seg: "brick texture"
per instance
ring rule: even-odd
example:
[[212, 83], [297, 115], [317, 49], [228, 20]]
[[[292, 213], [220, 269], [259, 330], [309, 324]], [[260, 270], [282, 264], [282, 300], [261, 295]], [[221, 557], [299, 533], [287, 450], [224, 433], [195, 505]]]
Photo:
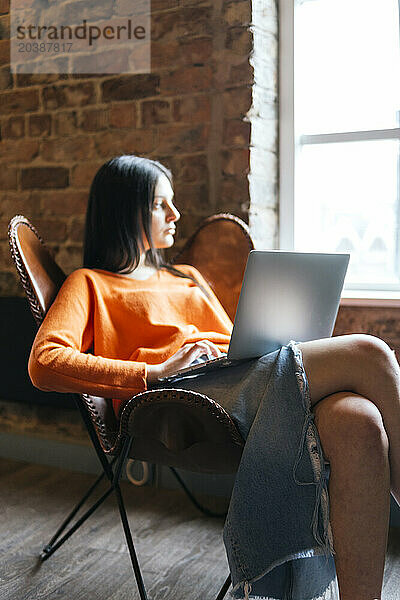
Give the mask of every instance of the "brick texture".
[[68, 170], [63, 167], [35, 167], [31, 168], [22, 169], [21, 174], [21, 189], [33, 189], [38, 188], [42, 189], [57, 188], [64, 188], [68, 186]]
[[10, 44], [9, 40], [1, 39], [0, 42], [0, 65], [2, 65], [9, 64], [10, 60]]
[[4, 67], [0, 68], [0, 90], [4, 90], [11, 89], [12, 87], [13, 81], [11, 72], [9, 66]]
[[82, 82], [82, 83], [71, 85], [56, 85], [43, 88], [43, 98], [44, 108], [48, 110], [53, 110], [59, 108], [63, 108], [71, 106], [85, 106], [94, 102], [95, 101], [94, 86], [92, 82]]
[[0, 14], [5, 14], [9, 12], [10, 2], [10, 0], [0, 0]]
[[0, 114], [14, 114], [35, 111], [39, 110], [39, 95], [38, 90], [33, 89], [31, 90], [15, 91], [5, 92], [0, 95]]
[[111, 103], [109, 106], [109, 123], [111, 128], [116, 128], [120, 129], [122, 128], [135, 129], [136, 125], [136, 121], [137, 109], [136, 104], [131, 102], [124, 103]]
[[159, 76], [153, 74], [137, 75], [133, 75], [117, 77], [109, 79], [102, 83], [101, 86], [102, 99], [104, 102], [113, 101], [119, 101], [137, 99], [157, 95], [159, 87]]
[[29, 136], [36, 138], [36, 137], [49, 136], [51, 133], [51, 114], [36, 114], [29, 117]]
[[25, 133], [25, 116], [20, 116], [18, 117], [11, 117], [8, 119], [4, 120], [1, 128], [1, 132], [2, 138], [13, 138], [15, 139], [24, 137]]
[[[111, 52], [100, 56], [104, 74], [12, 74], [10, 70], [9, 40], [0, 39], [0, 241], [5, 249], [7, 221], [16, 213], [25, 214], [39, 229], [66, 273], [80, 267], [85, 213], [90, 184], [95, 173], [104, 161], [120, 153], [134, 153], [160, 160], [173, 171], [177, 204], [183, 212], [178, 228], [177, 249], [205, 216], [220, 211], [229, 211], [249, 221], [253, 228], [262, 211], [259, 200], [250, 198], [249, 178], [257, 176], [256, 190], [267, 190], [266, 213], [262, 213], [264, 231], [268, 231], [267, 245], [274, 245], [277, 225], [276, 186], [276, 90], [272, 89], [276, 82], [277, 0], [269, 0], [267, 9], [263, 11], [260, 31], [268, 35], [266, 47], [271, 48], [266, 114], [268, 139], [267, 146], [261, 134], [254, 137], [253, 114], [259, 119], [265, 118], [257, 105], [266, 81], [257, 82], [250, 55], [254, 45], [252, 6], [257, 0], [153, 0], [151, 19], [151, 73], [127, 74], [128, 55], [116, 57]], [[4, 250], [0, 255], [0, 280], [2, 293], [14, 294], [18, 290], [13, 267]], [[70, 0], [63, 0], [56, 5], [67, 21], [86, 18], [76, 12]], [[122, 17], [132, 9], [130, 0], [116, 0], [107, 8]], [[265, 150], [270, 167], [263, 172], [259, 167]], [[0, 0], [0, 16], [8, 12], [9, 0]], [[109, 64], [117, 64], [121, 73], [106, 74]], [[81, 59], [79, 50], [68, 58], [77, 65]], [[58, 59], [61, 69], [65, 66], [65, 56]], [[255, 174], [249, 169], [252, 163], [258, 167]], [[28, 7], [30, 0], [17, 0]]]

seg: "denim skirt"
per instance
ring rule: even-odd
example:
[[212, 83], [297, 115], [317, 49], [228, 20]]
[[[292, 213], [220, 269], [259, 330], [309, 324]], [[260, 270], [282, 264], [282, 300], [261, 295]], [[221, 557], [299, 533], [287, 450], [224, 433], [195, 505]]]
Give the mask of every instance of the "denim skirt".
[[327, 485], [329, 478], [329, 464], [324, 457], [310, 402], [310, 396], [300, 348], [296, 342], [291, 342], [278, 350], [262, 357], [193, 377], [176, 380], [168, 386], [196, 391], [208, 396], [224, 407], [233, 419], [246, 442], [235, 481], [223, 534], [232, 580], [232, 598], [239, 599], [288, 600], [337, 600], [338, 594], [332, 536], [329, 520], [329, 501]]

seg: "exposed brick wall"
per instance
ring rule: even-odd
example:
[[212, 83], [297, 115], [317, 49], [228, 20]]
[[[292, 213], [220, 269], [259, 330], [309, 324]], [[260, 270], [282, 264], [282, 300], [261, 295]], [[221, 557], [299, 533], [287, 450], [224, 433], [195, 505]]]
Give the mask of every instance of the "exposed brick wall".
[[[183, 214], [179, 229], [178, 246], [203, 217], [218, 211], [231, 211], [248, 221], [250, 201], [248, 177], [252, 120], [246, 117], [253, 103], [254, 70], [250, 60], [253, 41], [251, 0], [153, 0], [151, 21], [152, 39], [152, 71], [148, 74], [92, 76], [77, 75], [10, 74], [8, 39], [0, 39], [0, 116], [1, 120], [0, 169], [0, 295], [20, 295], [20, 291], [8, 253], [6, 234], [7, 223], [14, 214], [21, 213], [29, 217], [55, 252], [56, 258], [67, 273], [80, 266], [84, 216], [89, 185], [95, 172], [104, 161], [118, 153], [135, 153], [159, 159], [173, 170], [177, 203]], [[271, 17], [269, 40], [276, 36], [276, 1], [267, 2], [261, 30]], [[6, 33], [8, 25], [8, 2], [0, 0], [0, 28]], [[268, 119], [275, 118], [276, 90], [272, 83], [272, 89], [266, 109]], [[269, 173], [271, 194], [275, 191], [276, 173]], [[276, 73], [276, 55], [269, 62], [269, 72]], [[276, 152], [274, 132], [266, 150]], [[262, 167], [257, 162], [258, 184], [262, 181]], [[258, 107], [252, 118], [263, 119]], [[257, 138], [255, 147], [265, 150]]]

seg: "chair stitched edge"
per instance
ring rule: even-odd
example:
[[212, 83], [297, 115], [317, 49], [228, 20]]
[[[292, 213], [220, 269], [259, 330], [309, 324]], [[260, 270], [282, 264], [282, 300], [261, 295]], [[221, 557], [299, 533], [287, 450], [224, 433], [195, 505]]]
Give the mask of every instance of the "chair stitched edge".
[[17, 243], [17, 226], [20, 224], [27, 226], [36, 236], [41, 244], [45, 246], [43, 240], [36, 229], [24, 215], [16, 215], [11, 220], [8, 227], [8, 233], [11, 255], [15, 265], [23, 287], [28, 299], [29, 305], [34, 318], [37, 324], [40, 325], [45, 317], [44, 312], [34, 291], [28, 274], [21, 259]]
[[120, 449], [120, 438], [119, 440], [120, 433], [115, 431], [110, 431], [108, 430], [104, 421], [99, 414], [90, 395], [86, 394], [77, 394], [81, 402], [83, 402], [89, 414], [96, 431], [101, 445], [105, 453], [113, 453]]
[[176, 400], [183, 401], [182, 403], [192, 407], [197, 407], [204, 409], [219, 421], [229, 434], [233, 443], [240, 446], [244, 445], [243, 439], [234, 422], [225, 409], [215, 401], [207, 396], [197, 392], [176, 388], [160, 388], [162, 389], [148, 390], [140, 393], [132, 397], [125, 406], [122, 412], [120, 422], [120, 432], [123, 437], [129, 435], [128, 426], [130, 417], [133, 411], [147, 403], [154, 403], [161, 402], [165, 399], [170, 401]]

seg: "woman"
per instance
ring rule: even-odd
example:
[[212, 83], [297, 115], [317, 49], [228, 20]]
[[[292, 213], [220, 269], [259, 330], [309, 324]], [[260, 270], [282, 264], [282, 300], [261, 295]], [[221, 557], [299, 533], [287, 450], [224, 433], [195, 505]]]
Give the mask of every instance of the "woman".
[[[372, 600], [381, 597], [381, 593], [389, 516], [390, 492], [400, 504], [400, 371], [393, 352], [383, 341], [368, 335], [350, 335], [302, 343], [293, 343], [265, 357], [179, 383], [179, 387], [198, 390], [214, 398], [230, 412], [247, 440], [233, 495], [224, 534], [237, 597], [288, 598], [306, 600], [322, 595], [332, 577], [333, 552], [341, 600]], [[171, 173], [157, 161], [131, 156], [120, 156], [104, 164], [92, 182], [86, 221], [84, 267], [69, 275], [37, 335], [30, 355], [29, 372], [33, 383], [41, 389], [68, 392], [84, 392], [113, 398], [116, 412], [133, 395], [203, 356], [217, 356], [228, 347], [232, 324], [210, 288], [195, 268], [183, 265], [173, 268], [163, 262], [159, 250], [173, 246], [176, 223], [180, 216], [174, 204]], [[258, 494], [254, 476], [265, 470], [269, 473]], [[329, 485], [330, 513], [328, 523], [326, 483], [327, 460], [331, 469]], [[326, 550], [332, 563], [316, 561]], [[258, 528], [258, 541], [248, 537], [252, 528]], [[314, 481], [304, 481], [306, 472], [319, 475]], [[266, 493], [271, 501], [267, 512], [262, 508]]]

